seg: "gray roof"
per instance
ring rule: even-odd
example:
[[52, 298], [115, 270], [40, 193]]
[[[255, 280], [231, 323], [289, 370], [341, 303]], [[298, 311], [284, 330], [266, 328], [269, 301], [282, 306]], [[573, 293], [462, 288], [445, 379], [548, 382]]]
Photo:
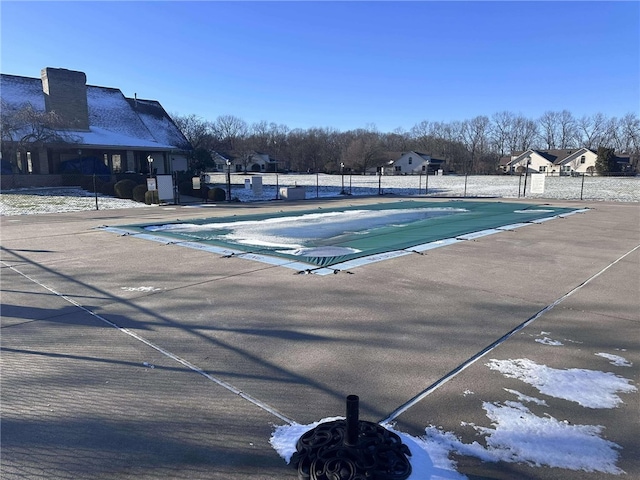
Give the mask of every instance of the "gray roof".
[[[191, 150], [190, 144], [163, 108], [160, 103], [154, 100], [145, 100], [126, 98], [119, 89], [87, 85], [87, 99], [89, 118], [89, 132], [68, 132], [80, 139], [80, 144], [91, 146], [156, 149], [163, 150]], [[29, 105], [36, 111], [46, 112], [41, 79], [4, 74], [0, 74], [0, 96], [4, 107], [16, 109]]]

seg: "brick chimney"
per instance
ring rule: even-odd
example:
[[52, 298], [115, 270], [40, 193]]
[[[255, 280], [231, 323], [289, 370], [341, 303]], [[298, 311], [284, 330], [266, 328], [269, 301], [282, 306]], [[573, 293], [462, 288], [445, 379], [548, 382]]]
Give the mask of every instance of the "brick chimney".
[[48, 67], [41, 70], [41, 75], [46, 111], [58, 114], [72, 129], [89, 131], [88, 106], [87, 99], [86, 76], [83, 72]]

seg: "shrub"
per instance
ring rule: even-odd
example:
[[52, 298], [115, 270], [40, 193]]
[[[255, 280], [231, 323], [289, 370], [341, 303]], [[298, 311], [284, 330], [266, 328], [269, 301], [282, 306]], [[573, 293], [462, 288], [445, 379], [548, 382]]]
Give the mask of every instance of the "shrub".
[[158, 190], [153, 190], [149, 191], [146, 191], [144, 195], [144, 202], [148, 205], [155, 204], [159, 204], [160, 202], [159, 201]]
[[208, 195], [208, 199], [214, 201], [222, 201], [226, 200], [226, 193], [223, 188], [217, 187], [212, 188], [214, 189], [209, 190]]
[[125, 179], [118, 182], [114, 185], [114, 192], [116, 197], [124, 199], [133, 199], [133, 190], [137, 183], [130, 179]]
[[136, 201], [142, 203], [146, 201], [146, 197], [147, 187], [146, 185], [137, 185], [133, 188], [132, 193], [132, 198]]

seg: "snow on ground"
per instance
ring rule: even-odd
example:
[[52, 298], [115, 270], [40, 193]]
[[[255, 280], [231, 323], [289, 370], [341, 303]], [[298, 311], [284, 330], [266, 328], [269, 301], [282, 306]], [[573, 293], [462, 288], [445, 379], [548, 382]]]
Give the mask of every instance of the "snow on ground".
[[[524, 196], [524, 177], [505, 175], [470, 176], [452, 175], [438, 176], [430, 175], [427, 182], [426, 176], [414, 175], [405, 176], [345, 175], [325, 175], [289, 174], [285, 175], [266, 174], [262, 175], [263, 190], [261, 195], [255, 197], [249, 188], [245, 188], [245, 180], [252, 177], [245, 175], [232, 175], [232, 187], [231, 196], [243, 201], [275, 199], [276, 186], [305, 186], [306, 198], [340, 196], [343, 186], [346, 194], [359, 195], [376, 195], [380, 193], [402, 195], [424, 195], [426, 185], [428, 196], [477, 197], [520, 198]], [[584, 177], [584, 184], [582, 177], [546, 177], [544, 194], [530, 194], [530, 182], [528, 178], [526, 198], [541, 199], [590, 200], [605, 201], [640, 202], [640, 177]], [[222, 173], [210, 175], [212, 181], [226, 190], [226, 177]]]
[[483, 402], [483, 407], [494, 428], [474, 426], [477, 431], [485, 436], [486, 447], [477, 442], [465, 444], [450, 432], [444, 432], [432, 426], [426, 428], [426, 442], [432, 442], [459, 454], [476, 457], [486, 462], [498, 462], [524, 463], [536, 467], [544, 466], [587, 471], [599, 471], [614, 474], [624, 473], [616, 465], [620, 446], [599, 436], [604, 427], [588, 425], [572, 425], [565, 421], [560, 421], [549, 415], [540, 417], [531, 412], [523, 403], [512, 401], [503, 402]]
[[[95, 210], [96, 206], [95, 194], [75, 187], [68, 187], [64, 188], [49, 188], [3, 191], [0, 195], [0, 215], [5, 216], [11, 215], [42, 214], [72, 212], [76, 211]], [[102, 210], [124, 208], [130, 208], [149, 207], [145, 204], [129, 200], [110, 197], [98, 194], [98, 208]]]
[[[231, 198], [244, 202], [275, 200], [281, 187], [304, 186], [307, 199], [320, 198], [332, 198], [351, 195], [358, 196], [385, 194], [393, 194], [401, 196], [424, 195], [427, 186], [427, 196], [468, 197], [526, 198], [538, 201], [542, 199], [585, 200], [631, 202], [640, 202], [640, 177], [557, 177], [546, 177], [544, 194], [531, 194], [529, 180], [525, 197], [523, 177], [505, 175], [499, 176], [428, 176], [428, 183], [426, 176], [395, 176], [329, 175], [267, 174], [261, 175], [263, 187], [261, 194], [254, 194], [251, 189], [245, 187], [245, 180], [250, 180], [252, 175], [232, 174]], [[75, 188], [4, 190], [0, 195], [0, 215], [13, 215], [67, 212], [96, 209], [94, 194]], [[147, 207], [142, 203], [98, 195], [99, 209]], [[226, 175], [221, 173], [211, 173], [212, 186], [216, 185], [226, 190]]]
[[516, 378], [535, 387], [542, 394], [575, 402], [586, 408], [613, 408], [624, 401], [616, 394], [620, 392], [629, 393], [637, 390], [628, 380], [612, 373], [582, 369], [557, 369], [538, 364], [526, 358], [513, 360], [497, 360], [493, 359], [486, 365], [492, 370], [497, 370], [509, 378]]
[[633, 364], [625, 359], [625, 358], [618, 355], [605, 353], [597, 353], [594, 355], [610, 360], [610, 363], [617, 366], [631, 367]]
[[[557, 419], [548, 413], [538, 417], [524, 403], [531, 403], [541, 408], [550, 408], [546, 400], [524, 395], [516, 390], [504, 388], [506, 392], [516, 397], [517, 401], [481, 402], [492, 427], [483, 427], [462, 421], [463, 425], [472, 426], [483, 439], [484, 445], [476, 441], [466, 444], [451, 432], [446, 432], [434, 426], [425, 427], [425, 437], [416, 437], [395, 430], [392, 425], [382, 425], [400, 436], [412, 453], [410, 459], [413, 471], [408, 480], [427, 479], [456, 479], [467, 478], [456, 471], [456, 463], [449, 458], [450, 453], [476, 457], [486, 462], [501, 462], [522, 463], [534, 467], [543, 466], [590, 472], [601, 472], [618, 475], [625, 473], [616, 465], [621, 447], [615, 443], [600, 437], [605, 427], [600, 425], [578, 425]], [[507, 378], [517, 378], [536, 387], [544, 395], [576, 402], [586, 408], [614, 408], [622, 402], [617, 392], [631, 393], [637, 390], [628, 379], [606, 372], [577, 369], [560, 370], [537, 364], [527, 359], [503, 360], [492, 359], [486, 366], [499, 371]], [[270, 440], [273, 447], [288, 464], [296, 448], [296, 442], [300, 436], [320, 423], [336, 419], [331, 417], [309, 425], [288, 425], [276, 427]], [[596, 355], [613, 360], [615, 365], [626, 366], [628, 362], [621, 356], [600, 353]]]

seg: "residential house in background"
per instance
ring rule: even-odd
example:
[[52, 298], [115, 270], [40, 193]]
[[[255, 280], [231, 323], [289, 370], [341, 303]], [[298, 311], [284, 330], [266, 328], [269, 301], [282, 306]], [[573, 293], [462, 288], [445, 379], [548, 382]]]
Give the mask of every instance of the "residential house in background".
[[[597, 158], [597, 151], [585, 148], [576, 149], [536, 150], [530, 149], [523, 152], [516, 152], [510, 156], [502, 159], [500, 165], [501, 170], [505, 173], [522, 173], [526, 171], [530, 173], [544, 173], [550, 176], [562, 176], [571, 175], [596, 174], [595, 166]], [[630, 156], [616, 156], [623, 172], [629, 166]]]
[[32, 177], [32, 182], [24, 180], [19, 184], [50, 185], [60, 182], [60, 175], [67, 172], [96, 173], [112, 175], [125, 172], [148, 173], [151, 167], [155, 173], [164, 174], [188, 170], [187, 157], [192, 148], [185, 137], [158, 101], [126, 97], [116, 88], [86, 85], [86, 73], [58, 68], [43, 68], [40, 78], [34, 78], [2, 74], [0, 78], [0, 96], [2, 103], [2, 162], [3, 184], [5, 175]]
[[436, 174], [443, 168], [445, 161], [441, 159], [434, 158], [427, 154], [410, 150], [409, 152], [386, 152], [384, 155], [384, 160], [382, 164], [368, 169], [368, 174], [374, 174], [380, 172], [384, 175], [413, 175]]
[[227, 154], [223, 154], [214, 151], [210, 153], [216, 167], [214, 171], [221, 172], [226, 172], [229, 166], [232, 172], [239, 173], [262, 173], [275, 172], [277, 167], [280, 172], [283, 166], [278, 166], [277, 160], [264, 153], [252, 151], [239, 155], [235, 156]]

